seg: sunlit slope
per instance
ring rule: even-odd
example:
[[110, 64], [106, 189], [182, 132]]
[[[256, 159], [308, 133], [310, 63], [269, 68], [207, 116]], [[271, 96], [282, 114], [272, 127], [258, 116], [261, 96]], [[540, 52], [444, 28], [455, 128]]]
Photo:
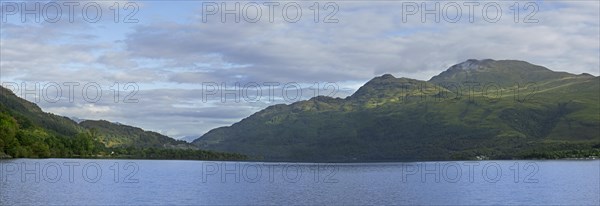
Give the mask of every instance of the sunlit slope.
[[[589, 75], [577, 75], [553, 71], [521, 61], [470, 60], [454, 66], [429, 81], [422, 81], [385, 75], [372, 79], [352, 95], [344, 99], [324, 97], [318, 97], [288, 105], [277, 105], [271, 106], [231, 126], [212, 130], [192, 143], [206, 149], [242, 153], [269, 160], [304, 161], [375, 161], [469, 159], [479, 155], [495, 158], [517, 158], [540, 149], [556, 148], [571, 149], [589, 149], [600, 143], [599, 78]], [[469, 73], [467, 77], [459, 73]]]
[[149, 131], [145, 131], [139, 128], [126, 125], [113, 123], [102, 120], [98, 121], [86, 120], [80, 123], [81, 126], [87, 129], [94, 129], [101, 134], [100, 141], [105, 142], [108, 147], [116, 147], [121, 146], [143, 148], [193, 148], [195, 147], [182, 140], [176, 140], [158, 133]]
[[195, 148], [193, 145], [164, 136], [157, 133], [144, 131], [141, 129], [125, 125], [116, 124], [105, 121], [84, 121], [79, 124], [66, 117], [44, 112], [35, 104], [19, 97], [6, 88], [0, 87], [0, 158], [9, 155], [13, 157], [70, 157], [80, 155], [89, 155], [97, 152], [98, 148], [109, 147], [161, 148]]

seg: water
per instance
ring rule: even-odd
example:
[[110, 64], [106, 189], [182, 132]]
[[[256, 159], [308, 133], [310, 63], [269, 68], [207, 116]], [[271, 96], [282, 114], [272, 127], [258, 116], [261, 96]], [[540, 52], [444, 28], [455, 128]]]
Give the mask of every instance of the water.
[[446, 162], [382, 163], [343, 164], [256, 163], [147, 160], [90, 160], [68, 159], [16, 159], [12, 160], [0, 160], [0, 205], [47, 205], [51, 204], [88, 205], [142, 205], [237, 204], [260, 204], [353, 204], [452, 205], [486, 205], [491, 204], [546, 205], [550, 204], [587, 205], [600, 205], [600, 161], [502, 161]]

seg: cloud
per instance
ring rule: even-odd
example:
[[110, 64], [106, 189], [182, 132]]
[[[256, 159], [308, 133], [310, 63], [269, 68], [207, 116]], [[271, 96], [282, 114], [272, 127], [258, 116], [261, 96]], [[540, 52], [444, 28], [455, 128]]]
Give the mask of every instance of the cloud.
[[[504, 21], [489, 23], [482, 20], [482, 15], [473, 23], [422, 23], [418, 17], [407, 23], [396, 21], [399, 17], [400, 4], [394, 4], [386, 9], [359, 6], [348, 3], [354, 10], [345, 14], [341, 23], [326, 25], [303, 22], [299, 24], [259, 22], [254, 24], [242, 23], [232, 24], [217, 22], [203, 23], [200, 19], [184, 24], [169, 22], [139, 26], [125, 40], [129, 52], [136, 56], [154, 59], [168, 59], [197, 72], [186, 73], [199, 78], [230, 79], [237, 75], [252, 80], [276, 79], [281, 80], [318, 81], [365, 80], [377, 74], [394, 73], [421, 79], [426, 79], [455, 63], [471, 58], [522, 59], [548, 66], [553, 69], [565, 70], [577, 73], [586, 72], [597, 74], [598, 38], [598, 22], [593, 21], [599, 14], [589, 12], [589, 8], [576, 4], [576, 9], [569, 7], [540, 13], [535, 16], [541, 23], [515, 23], [507, 10], [510, 5], [505, 5]], [[215, 66], [211, 68], [194, 67], [195, 63], [206, 61], [211, 57], [235, 65], [251, 65], [234, 69]], [[179, 73], [172, 76], [173, 81], [193, 83], [197, 78], [185, 78]], [[347, 5], [340, 3], [340, 8]]]

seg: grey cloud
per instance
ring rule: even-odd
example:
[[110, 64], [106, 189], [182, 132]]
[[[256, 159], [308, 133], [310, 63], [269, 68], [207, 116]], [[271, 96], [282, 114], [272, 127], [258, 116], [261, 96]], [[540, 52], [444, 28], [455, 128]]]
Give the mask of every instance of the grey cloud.
[[[170, 79], [177, 82], [194, 83], [199, 78], [219, 81], [235, 79], [237, 74], [249, 80], [316, 81], [364, 80], [385, 73], [404, 74], [412, 78], [426, 79], [448, 67], [450, 62], [455, 63], [471, 58], [523, 59], [549, 66], [565, 67], [559, 64], [561, 58], [579, 60], [570, 62], [574, 72], [584, 71], [598, 74], [593, 69], [598, 63], [591, 60], [597, 56], [597, 26], [592, 29], [582, 30], [578, 27], [563, 27], [574, 24], [552, 14], [540, 14], [539, 19], [544, 23], [524, 25], [513, 23], [510, 19], [494, 24], [485, 22], [454, 24], [435, 24], [412, 22], [405, 23], [394, 21], [399, 15], [394, 13], [400, 6], [397, 5], [378, 13], [382, 8], [358, 8], [342, 17], [346, 18], [338, 24], [323, 25], [263, 23], [243, 24], [202, 23], [198, 21], [190, 24], [153, 24], [139, 27], [125, 40], [128, 50], [134, 55], [149, 58], [169, 58], [183, 64], [192, 65], [197, 59], [216, 54], [221, 60], [235, 64], [251, 66], [230, 69], [215, 67], [211, 69], [201, 68], [202, 72], [175, 73]], [[409, 35], [387, 35], [394, 30], [416, 30]], [[589, 20], [574, 17], [574, 20], [583, 21], [586, 25]], [[545, 34], [542, 36], [532, 36], [532, 34]]]

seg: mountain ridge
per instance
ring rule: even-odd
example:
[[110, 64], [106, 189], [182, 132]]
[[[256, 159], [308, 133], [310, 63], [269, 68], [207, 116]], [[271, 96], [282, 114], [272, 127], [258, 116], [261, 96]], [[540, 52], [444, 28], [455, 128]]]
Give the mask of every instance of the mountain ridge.
[[[281, 161], [372, 161], [469, 159], [479, 155], [497, 158], [517, 158], [527, 156], [538, 150], [545, 150], [564, 144], [562, 149], [579, 148], [588, 149], [600, 142], [600, 118], [594, 115], [600, 112], [598, 104], [599, 78], [592, 75], [577, 75], [564, 72], [555, 72], [547, 68], [522, 61], [490, 60], [469, 60], [455, 65], [426, 81], [395, 77], [389, 73], [373, 78], [345, 99], [337, 98], [317, 97], [287, 105], [272, 105], [230, 126], [213, 129], [191, 143], [203, 148], [218, 151], [245, 153], [258, 159]], [[484, 92], [469, 92], [469, 86], [460, 85], [465, 82], [496, 85], [498, 96]], [[468, 75], [456, 75], [465, 70], [469, 71]], [[448, 82], [454, 82], [459, 88], [453, 88]]]

